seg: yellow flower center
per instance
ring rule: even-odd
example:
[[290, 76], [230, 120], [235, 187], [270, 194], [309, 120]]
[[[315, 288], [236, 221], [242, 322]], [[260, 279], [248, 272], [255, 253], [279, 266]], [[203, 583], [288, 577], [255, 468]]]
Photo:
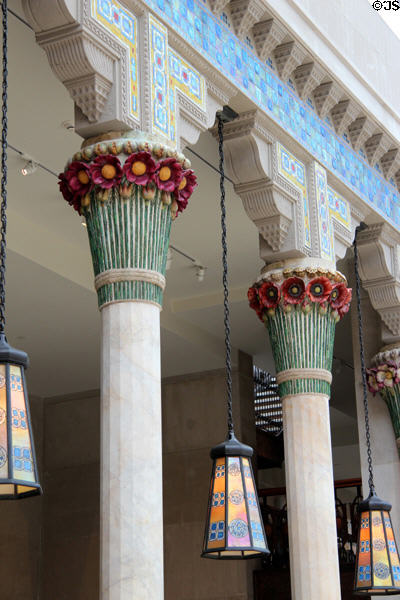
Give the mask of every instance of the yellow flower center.
[[132, 173], [138, 176], [143, 175], [146, 171], [146, 165], [144, 162], [140, 161], [135, 161], [132, 165], [131, 169]]
[[387, 371], [385, 374], [385, 378], [388, 379], [388, 380], [393, 378], [393, 376], [391, 372]]
[[296, 286], [292, 286], [291, 291], [293, 294], [297, 294], [299, 292], [299, 288]]
[[320, 294], [322, 292], [322, 288], [318, 285], [316, 285], [314, 289], [314, 290], [316, 294]]
[[161, 181], [167, 181], [171, 176], [171, 170], [169, 167], [165, 166], [161, 168], [159, 172], [159, 177]]
[[79, 182], [83, 184], [88, 184], [89, 182], [89, 178], [85, 170], [80, 170], [77, 175]]
[[179, 185], [178, 189], [181, 190], [185, 188], [187, 183], [187, 181], [186, 177], [183, 177], [183, 178], [180, 184]]
[[114, 178], [116, 174], [116, 169], [113, 165], [107, 164], [106, 164], [102, 167], [101, 172], [102, 176], [106, 179], [110, 179], [109, 180]]

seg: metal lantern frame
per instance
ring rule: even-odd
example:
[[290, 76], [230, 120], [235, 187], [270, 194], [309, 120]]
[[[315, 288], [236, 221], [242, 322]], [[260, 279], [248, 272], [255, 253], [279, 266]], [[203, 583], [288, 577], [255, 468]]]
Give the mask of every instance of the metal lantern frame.
[[367, 385], [362, 320], [361, 297], [361, 284], [358, 265], [359, 261], [357, 239], [358, 233], [368, 227], [362, 222], [356, 229], [353, 245], [354, 249], [354, 267], [355, 273], [359, 339], [362, 381], [368, 468], [368, 474], [369, 496], [359, 504], [360, 519], [356, 560], [355, 582], [353, 591], [355, 595], [366, 596], [373, 596], [396, 595], [400, 594], [400, 560], [390, 515], [391, 505], [377, 497], [375, 490], [370, 433]]
[[[42, 492], [39, 481], [36, 456], [33, 437], [30, 410], [25, 375], [25, 370], [28, 366], [29, 362], [28, 355], [24, 352], [14, 348], [9, 345], [4, 334], [0, 334], [0, 365], [5, 365], [5, 381], [1, 382], [6, 389], [6, 413], [4, 417], [7, 425], [7, 443], [6, 456], [8, 472], [8, 477], [4, 478], [0, 477], [0, 500], [13, 499], [20, 499], [36, 495], [40, 495]], [[11, 400], [11, 382], [10, 367], [13, 365], [20, 367], [24, 400], [25, 417], [26, 423], [25, 429], [28, 431], [30, 444], [29, 450], [31, 454], [31, 461], [33, 468], [34, 481], [29, 481], [15, 477], [14, 451], [14, 437], [12, 428], [13, 414], [13, 408]], [[9, 493], [2, 493], [2, 490], [8, 486], [14, 490]], [[25, 492], [23, 488], [28, 488]]]
[[[25, 370], [28, 365], [28, 357], [26, 353], [11, 347], [8, 343], [5, 334], [5, 282], [6, 260], [7, 202], [8, 97], [8, 0], [2, 0], [2, 75], [1, 158], [1, 196], [0, 219], [0, 367], [4, 374], [0, 372], [0, 390], [6, 389], [0, 395], [0, 464], [0, 499], [19, 499], [42, 493], [38, 473], [25, 375]], [[32, 474], [33, 481], [23, 479], [23, 472]], [[11, 375], [12, 366], [17, 370]], [[21, 477], [16, 477], [16, 471], [20, 473]]]
[[[270, 554], [260, 509], [251, 461], [253, 449], [237, 440], [234, 433], [233, 412], [230, 328], [227, 251], [226, 230], [225, 185], [223, 141], [223, 132], [224, 122], [230, 121], [237, 116], [228, 106], [221, 112], [217, 113], [219, 150], [221, 229], [224, 302], [224, 313], [226, 364], [227, 416], [228, 433], [227, 440], [212, 448], [210, 455], [213, 461], [202, 556], [204, 558], [228, 560], [256, 558], [264, 554]], [[242, 541], [242, 545], [228, 544], [231, 537]], [[230, 492], [229, 487], [233, 482], [238, 485]], [[216, 492], [216, 486], [222, 488]], [[237, 517], [230, 520], [230, 515]], [[214, 544], [218, 541], [224, 545]], [[248, 540], [250, 544], [244, 545]]]

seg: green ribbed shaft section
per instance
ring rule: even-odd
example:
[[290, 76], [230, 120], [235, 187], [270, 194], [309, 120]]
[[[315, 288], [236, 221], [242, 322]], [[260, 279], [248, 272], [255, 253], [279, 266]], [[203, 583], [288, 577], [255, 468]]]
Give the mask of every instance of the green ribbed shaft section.
[[[289, 369], [318, 368], [331, 371], [332, 365], [335, 328], [335, 320], [330, 316], [331, 309], [325, 314], [320, 314], [319, 305], [313, 304], [310, 313], [304, 313], [300, 307], [293, 307], [291, 312], [285, 312], [281, 306], [277, 307], [274, 317], [268, 318], [267, 324], [277, 372], [285, 371]], [[322, 393], [330, 396], [330, 385], [327, 381], [305, 378], [290, 380], [279, 385], [279, 393], [281, 397], [288, 395], [306, 393]]]
[[399, 456], [400, 454], [400, 384], [394, 384], [393, 388], [386, 387], [380, 390], [380, 392], [386, 403], [390, 414], [395, 434], [396, 439], [398, 446]]
[[[126, 199], [121, 197], [117, 189], [111, 189], [108, 199], [104, 202], [101, 201], [101, 194], [91, 193], [91, 205], [84, 209], [95, 276], [107, 270], [125, 268], [136, 268], [152, 270], [165, 275], [166, 264], [171, 225], [171, 209], [161, 202], [161, 191], [157, 190], [153, 201], [144, 201], [141, 187], [133, 185], [130, 197]], [[99, 307], [109, 302], [121, 300], [146, 300], [162, 305], [163, 294], [160, 287], [152, 283], [141, 281], [124, 281], [120, 282], [108, 283], [97, 290]]]

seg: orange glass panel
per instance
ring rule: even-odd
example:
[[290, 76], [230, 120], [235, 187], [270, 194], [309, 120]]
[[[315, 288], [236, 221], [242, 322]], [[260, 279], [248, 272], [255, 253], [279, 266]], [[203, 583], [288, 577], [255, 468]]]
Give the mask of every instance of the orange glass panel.
[[382, 587], [391, 587], [392, 584], [391, 573], [388, 556], [381, 511], [376, 511], [371, 511], [372, 531], [371, 542], [372, 542], [373, 574], [373, 586]]
[[365, 512], [362, 512], [360, 522], [359, 546], [358, 557], [357, 587], [363, 588], [363, 587], [367, 588], [371, 587], [371, 558], [370, 535], [370, 515], [369, 510]]
[[0, 368], [0, 479], [8, 479], [8, 467], [7, 444], [7, 414], [6, 391], [6, 377], [5, 365], [1, 363]]
[[262, 525], [260, 519], [260, 513], [258, 499], [254, 486], [251, 464], [248, 458], [242, 458], [243, 464], [243, 472], [248, 503], [250, 522], [253, 540], [253, 547], [258, 548], [265, 549], [266, 547]]
[[225, 546], [225, 501], [226, 503], [225, 492], [226, 475], [225, 470], [225, 457], [216, 459], [215, 464], [215, 469], [212, 494], [210, 515], [208, 537], [206, 544], [207, 549], [217, 549]]
[[390, 561], [392, 566], [393, 580], [394, 587], [400, 589], [400, 565], [398, 551], [395, 540], [391, 522], [388, 512], [383, 512], [382, 515], [384, 520], [384, 524], [386, 532], [389, 555]]
[[228, 516], [227, 520], [228, 526], [228, 532], [227, 534], [229, 547], [250, 547], [250, 540], [248, 522], [241, 470], [240, 457], [227, 457], [228, 467]]
[[13, 466], [13, 479], [31, 482], [35, 481], [32, 452], [32, 446], [30, 437], [29, 426], [24, 393], [22, 375], [20, 366], [10, 365], [11, 414]]

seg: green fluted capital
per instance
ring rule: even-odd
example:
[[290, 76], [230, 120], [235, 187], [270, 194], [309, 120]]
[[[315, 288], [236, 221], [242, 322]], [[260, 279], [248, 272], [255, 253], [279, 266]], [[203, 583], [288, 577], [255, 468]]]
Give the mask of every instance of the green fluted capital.
[[197, 182], [189, 161], [183, 154], [163, 145], [142, 132], [130, 132], [114, 139], [105, 139], [92, 144], [87, 144], [73, 157], [59, 177], [60, 189], [64, 197], [86, 221], [93, 263], [98, 300], [100, 308], [109, 303], [132, 300], [148, 301], [161, 306], [165, 281], [165, 273], [171, 223], [186, 207]]
[[393, 426], [398, 450], [400, 455], [400, 347], [397, 343], [396, 345], [387, 346], [372, 359], [372, 367], [367, 370], [368, 384], [369, 389], [374, 395], [379, 391], [387, 405]]
[[299, 267], [278, 268], [264, 272], [254, 285], [249, 289], [248, 296], [250, 307], [254, 309], [268, 330], [275, 362], [280, 396], [308, 393], [330, 395], [331, 373], [335, 328], [337, 322], [348, 312], [351, 299], [351, 289], [347, 288], [345, 277], [336, 270], [313, 266], [297, 266]]

